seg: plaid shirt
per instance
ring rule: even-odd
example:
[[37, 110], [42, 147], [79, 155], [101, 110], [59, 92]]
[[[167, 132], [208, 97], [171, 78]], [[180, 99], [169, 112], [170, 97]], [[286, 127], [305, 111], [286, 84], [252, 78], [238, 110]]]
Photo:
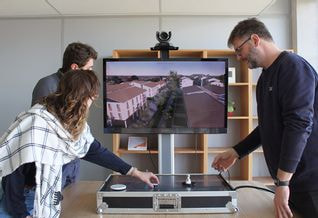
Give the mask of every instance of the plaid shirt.
[[87, 124], [83, 132], [78, 140], [74, 141], [68, 131], [64, 129], [60, 122], [50, 113], [49, 113], [43, 105], [35, 104], [29, 111], [21, 113], [7, 131], [0, 139], [0, 177], [10, 174], [20, 166], [26, 163], [35, 162], [36, 166], [36, 191], [34, 203], [34, 218], [44, 218], [59, 217], [60, 213], [60, 202], [56, 203], [56, 194], [61, 191], [61, 186], [62, 166], [77, 157], [83, 157], [87, 152], [94, 139]]

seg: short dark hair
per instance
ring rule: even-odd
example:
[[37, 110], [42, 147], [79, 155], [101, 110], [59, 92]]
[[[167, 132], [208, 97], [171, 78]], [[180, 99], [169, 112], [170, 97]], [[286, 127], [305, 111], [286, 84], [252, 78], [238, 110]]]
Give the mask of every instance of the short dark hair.
[[273, 41], [272, 35], [270, 33], [264, 23], [260, 21], [256, 18], [250, 18], [239, 22], [234, 28], [231, 33], [228, 40], [228, 47], [232, 47], [233, 43], [233, 41], [237, 38], [241, 38], [245, 36], [249, 37], [253, 34], [257, 34], [260, 37], [264, 39], [269, 41]]
[[90, 58], [96, 60], [98, 55], [94, 48], [86, 44], [78, 42], [75, 42], [68, 45], [64, 52], [63, 59], [62, 72], [66, 72], [71, 69], [70, 68], [73, 63], [77, 64], [79, 66], [77, 67], [82, 67], [86, 65]]

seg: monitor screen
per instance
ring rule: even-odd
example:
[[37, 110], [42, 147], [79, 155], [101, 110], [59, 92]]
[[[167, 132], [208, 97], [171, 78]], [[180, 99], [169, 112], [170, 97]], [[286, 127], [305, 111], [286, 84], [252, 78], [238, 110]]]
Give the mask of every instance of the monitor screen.
[[147, 58], [142, 59], [128, 58], [107, 58], [103, 60], [103, 83], [104, 129], [104, 133], [226, 133], [227, 125], [227, 107], [228, 63], [227, 58], [194, 58], [180, 59], [182, 58], [164, 60]]

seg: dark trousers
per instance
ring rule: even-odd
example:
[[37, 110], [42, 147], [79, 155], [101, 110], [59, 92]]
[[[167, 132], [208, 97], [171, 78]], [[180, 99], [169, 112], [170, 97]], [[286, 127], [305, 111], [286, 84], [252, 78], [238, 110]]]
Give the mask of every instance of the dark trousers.
[[291, 207], [293, 208], [301, 215], [305, 218], [317, 218], [318, 216], [318, 191], [314, 191], [310, 192], [292, 192], [290, 193], [290, 197], [289, 199]]
[[66, 188], [69, 185], [73, 183], [74, 183], [79, 180], [80, 166], [80, 159], [76, 158], [70, 162], [64, 165], [63, 164], [62, 173], [62, 189]]

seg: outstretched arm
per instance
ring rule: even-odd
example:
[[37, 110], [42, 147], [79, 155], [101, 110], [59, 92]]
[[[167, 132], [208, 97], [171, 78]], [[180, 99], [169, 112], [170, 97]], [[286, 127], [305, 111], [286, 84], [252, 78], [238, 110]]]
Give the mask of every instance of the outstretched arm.
[[212, 164], [212, 167], [219, 171], [223, 172], [224, 171], [231, 167], [236, 161], [239, 157], [235, 150], [232, 148], [231, 148], [225, 152], [222, 153], [216, 156]]
[[137, 168], [133, 167], [131, 171], [127, 174], [137, 178], [146, 183], [149, 187], [153, 188], [155, 186], [152, 184], [159, 184], [159, 180], [158, 177], [151, 172], [143, 172], [138, 170]]
[[127, 163], [106, 148], [104, 147], [95, 139], [91, 145], [88, 152], [87, 153], [82, 159], [94, 163], [98, 165], [112, 170], [120, 173], [124, 175], [128, 173], [128, 171], [133, 167]]
[[237, 159], [241, 158], [250, 153], [260, 146], [260, 144], [259, 127], [256, 127], [246, 138], [232, 148], [222, 153], [217, 155], [212, 163], [212, 167], [219, 171], [224, 171], [231, 167], [237, 160]]
[[101, 166], [115, 171], [125, 175], [130, 175], [135, 177], [146, 183], [151, 187], [153, 188], [153, 184], [151, 183], [159, 183], [159, 179], [153, 173], [149, 172], [143, 172], [133, 167], [124, 161], [116, 155], [104, 147], [95, 139], [93, 143], [92, 143], [88, 152], [82, 159], [96, 164]]
[[261, 146], [261, 142], [260, 138], [259, 127], [257, 126], [249, 135], [236, 145], [233, 147], [239, 156], [240, 159], [249, 154]]

